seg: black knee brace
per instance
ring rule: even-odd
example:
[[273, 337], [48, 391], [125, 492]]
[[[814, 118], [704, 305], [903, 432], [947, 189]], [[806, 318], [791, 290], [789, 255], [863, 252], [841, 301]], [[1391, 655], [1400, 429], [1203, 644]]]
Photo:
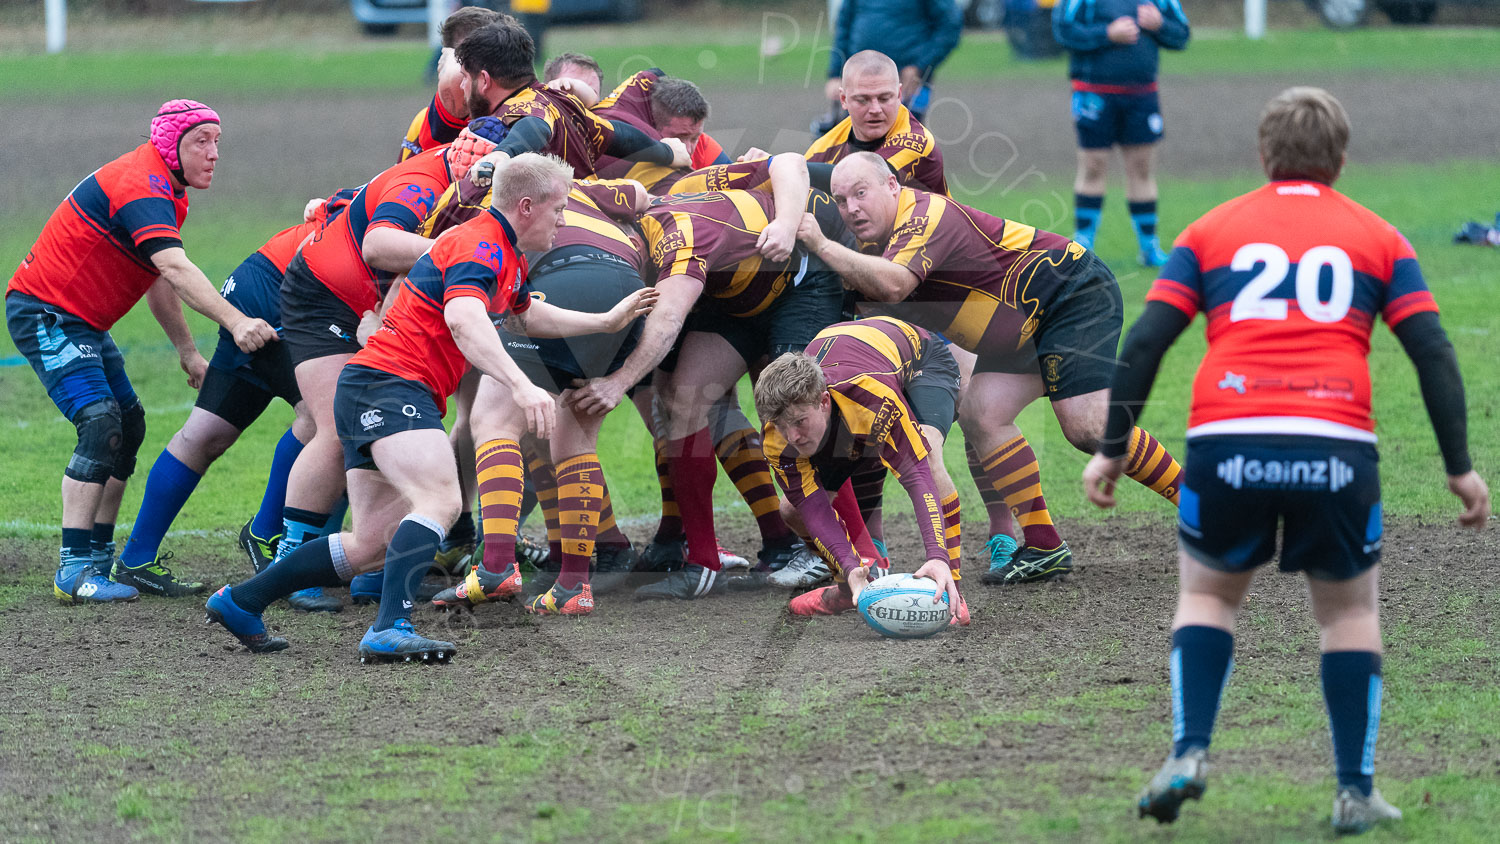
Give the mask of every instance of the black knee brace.
[[121, 410], [121, 427], [122, 433], [120, 445], [114, 461], [114, 466], [111, 476], [122, 481], [128, 479], [133, 473], [136, 466], [138, 451], [143, 442], [146, 431], [146, 423], [144, 410], [140, 402], [136, 401], [132, 405]]
[[92, 403], [81, 409], [73, 419], [78, 436], [78, 443], [65, 471], [66, 476], [81, 482], [104, 484], [114, 469], [116, 458], [123, 439], [121, 410], [115, 399], [109, 398]]

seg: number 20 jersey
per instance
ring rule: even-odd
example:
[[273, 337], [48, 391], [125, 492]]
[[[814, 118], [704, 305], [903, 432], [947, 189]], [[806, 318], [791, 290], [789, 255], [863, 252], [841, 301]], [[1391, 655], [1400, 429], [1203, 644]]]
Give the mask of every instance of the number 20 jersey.
[[1369, 338], [1377, 314], [1392, 328], [1416, 313], [1438, 311], [1409, 242], [1388, 222], [1324, 184], [1279, 180], [1223, 204], [1193, 223], [1181, 235], [1146, 300], [1166, 303], [1191, 315], [1205, 313], [1208, 349], [1193, 383], [1188, 435], [1233, 434], [1295, 434], [1375, 441], [1370, 405]]

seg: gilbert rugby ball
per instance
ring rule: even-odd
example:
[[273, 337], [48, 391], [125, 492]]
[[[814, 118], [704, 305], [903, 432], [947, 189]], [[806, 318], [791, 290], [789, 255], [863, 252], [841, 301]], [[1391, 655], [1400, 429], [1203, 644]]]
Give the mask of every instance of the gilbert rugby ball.
[[865, 622], [880, 635], [891, 638], [908, 639], [929, 637], [946, 628], [951, 620], [947, 594], [934, 598], [938, 585], [931, 579], [906, 573], [885, 575], [870, 583], [861, 593], [858, 602], [858, 612]]

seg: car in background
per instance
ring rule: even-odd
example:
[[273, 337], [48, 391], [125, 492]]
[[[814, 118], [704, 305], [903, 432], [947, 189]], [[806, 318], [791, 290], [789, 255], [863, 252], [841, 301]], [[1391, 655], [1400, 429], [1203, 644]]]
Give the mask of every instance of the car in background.
[[[1328, 26], [1335, 29], [1352, 29], [1366, 24], [1372, 11], [1378, 9], [1394, 24], [1405, 25], [1417, 25], [1430, 23], [1436, 14], [1440, 0], [1304, 0], [1307, 6]], [[1496, 0], [1441, 0], [1443, 4], [1466, 6], [1496, 6]]]
[[[372, 35], [393, 35], [401, 24], [425, 24], [427, 20], [427, 0], [350, 0], [351, 12], [366, 33]], [[642, 0], [551, 0], [548, 15], [548, 23], [568, 24], [605, 22], [626, 22], [638, 20], [642, 13]], [[475, 2], [474, 5], [484, 5], [503, 11], [510, 11], [510, 0], [492, 0], [492, 2]], [[538, 5], [534, 0], [528, 6]]]

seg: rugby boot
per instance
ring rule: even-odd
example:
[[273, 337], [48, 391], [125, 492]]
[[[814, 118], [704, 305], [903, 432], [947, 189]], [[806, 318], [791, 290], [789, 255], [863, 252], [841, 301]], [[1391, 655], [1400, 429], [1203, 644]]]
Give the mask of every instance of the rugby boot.
[[140, 592], [131, 586], [115, 582], [95, 569], [90, 561], [85, 560], [59, 566], [54, 578], [54, 594], [61, 602], [69, 604], [124, 602], [136, 601]]
[[1160, 823], [1171, 823], [1177, 819], [1182, 803], [1189, 799], [1199, 800], [1206, 789], [1206, 774], [1209, 767], [1206, 748], [1195, 747], [1178, 757], [1168, 759], [1138, 798], [1137, 805], [1139, 818], [1153, 817]]
[[764, 544], [758, 552], [758, 563], [755, 569], [766, 573], [780, 571], [798, 557], [799, 552], [807, 550], [805, 545], [796, 535], [792, 534], [783, 539]]
[[635, 571], [646, 573], [663, 573], [680, 570], [686, 564], [686, 539], [681, 539], [664, 541], [653, 539], [639, 556]]
[[212, 595], [205, 605], [205, 623], [216, 623], [221, 625], [253, 653], [269, 653], [286, 649], [290, 643], [285, 639], [268, 635], [261, 617], [241, 609], [231, 598], [230, 586], [226, 585]]
[[640, 587], [635, 590], [636, 600], [690, 600], [723, 593], [725, 589], [725, 579], [721, 573], [695, 564], [688, 564], [684, 568], [671, 572], [664, 579]]
[[287, 597], [288, 603], [295, 609], [305, 612], [321, 612], [338, 613], [342, 611], [343, 607], [342, 601], [336, 596], [325, 594], [323, 587], [313, 587], [296, 591]]
[[985, 582], [992, 582], [987, 578], [992, 574], [997, 577], [1003, 577], [1003, 572], [1018, 548], [1018, 544], [1014, 538], [1007, 534], [995, 534], [987, 541], [986, 548], [991, 562], [984, 578]]
[[630, 545], [602, 545], [596, 544], [593, 572], [590, 578], [592, 589], [599, 594], [606, 594], [618, 589], [623, 585], [636, 564], [638, 558]]
[[500, 601], [511, 600], [522, 592], [522, 577], [517, 567], [513, 563], [500, 573], [493, 573], [480, 566], [471, 569], [459, 584], [436, 594], [431, 600], [434, 608], [439, 610], [468, 609], [487, 601]]
[[566, 590], [555, 583], [550, 589], [532, 599], [526, 606], [527, 613], [543, 615], [568, 615], [575, 616], [586, 615], [592, 612], [595, 606], [590, 583], [583, 583], [575, 590]]
[[370, 628], [363, 637], [358, 648], [361, 664], [385, 662], [413, 662], [446, 664], [457, 650], [455, 643], [430, 639], [416, 633], [410, 621], [406, 619], [398, 619], [390, 629], [378, 632]]
[[[380, 602], [383, 589], [384, 569], [355, 576], [349, 584], [351, 601], [354, 605], [374, 605]], [[441, 578], [428, 578], [420, 582], [413, 591], [413, 601], [419, 603], [429, 602], [438, 594], [449, 588], [448, 584], [452, 582], [451, 575]]]
[[179, 580], [165, 563], [173, 557], [171, 552], [158, 553], [157, 559], [138, 567], [128, 568], [116, 559], [114, 564], [113, 578], [116, 582], [136, 589], [143, 593], [172, 598], [200, 594], [207, 588], [203, 582]]
[[716, 543], [718, 558], [722, 569], [726, 571], [733, 570], [747, 570], [751, 568], [751, 562], [742, 556], [733, 553], [724, 548], [723, 543]]
[[1367, 831], [1377, 823], [1402, 819], [1402, 812], [1384, 800], [1377, 788], [1373, 789], [1367, 797], [1354, 788], [1340, 788], [1336, 795], [1332, 812], [1332, 825], [1338, 834], [1360, 834]]
[[827, 562], [819, 555], [804, 546], [799, 546], [785, 565], [769, 574], [766, 581], [777, 587], [792, 589], [811, 587], [832, 577], [832, 572]]
[[280, 534], [265, 539], [255, 536], [252, 531], [253, 518], [241, 528], [238, 541], [240, 548], [245, 551], [255, 573], [259, 573], [271, 565], [275, 558], [276, 547], [280, 540]]
[[835, 584], [803, 593], [790, 601], [788, 607], [791, 614], [797, 616], [834, 616], [853, 611], [857, 607], [851, 595], [841, 592], [840, 587]]
[[[543, 568], [550, 555], [550, 550], [547, 543], [525, 535], [518, 535], [516, 539], [515, 554], [517, 562], [523, 566], [538, 570]], [[476, 549], [476, 559], [482, 559], [482, 542]]]
[[1145, 267], [1152, 268], [1162, 267], [1167, 261], [1170, 256], [1161, 249], [1160, 245], [1154, 240], [1147, 248], [1141, 249], [1138, 253], [1138, 263]]
[[1070, 550], [1065, 542], [1054, 549], [1040, 549], [1029, 546], [1020, 547], [1005, 565], [997, 570], [993, 567], [981, 577], [983, 583], [1009, 585], [1053, 580], [1070, 572], [1073, 567]]
[[445, 575], [454, 575], [459, 573], [465, 566], [475, 551], [476, 545], [472, 538], [465, 542], [461, 540], [455, 542], [449, 537], [445, 537], [434, 557], [432, 568], [439, 571]]

